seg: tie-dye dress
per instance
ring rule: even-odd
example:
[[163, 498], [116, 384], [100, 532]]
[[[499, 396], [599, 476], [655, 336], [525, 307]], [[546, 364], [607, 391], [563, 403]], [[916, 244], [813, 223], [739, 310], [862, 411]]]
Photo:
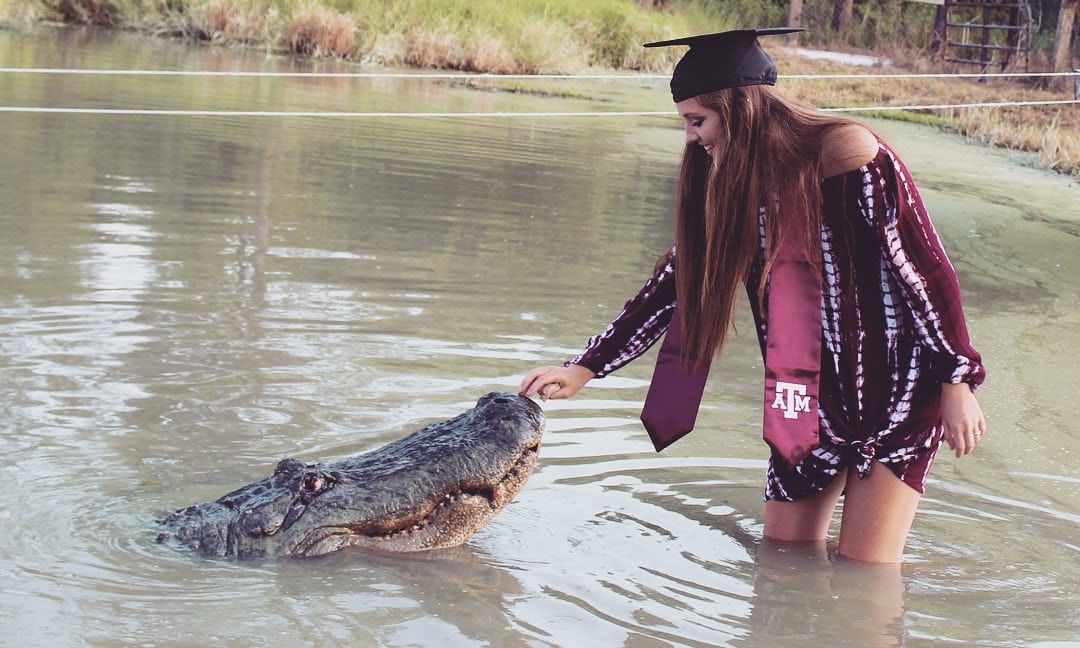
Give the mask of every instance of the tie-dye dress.
[[[963, 313], [958, 280], [908, 171], [883, 142], [875, 159], [860, 169], [823, 181], [822, 248], [822, 355], [819, 394], [820, 444], [793, 469], [774, 456], [767, 472], [766, 499], [792, 501], [819, 492], [840, 472], [853, 463], [864, 478], [873, 461], [880, 462], [918, 492], [923, 493], [927, 474], [941, 442], [940, 401], [942, 383], [967, 383], [974, 388], [986, 378], [980, 355], [971, 345]], [[674, 267], [677, 257], [673, 251], [636, 296], [629, 300], [617, 318], [600, 334], [590, 338], [583, 352], [568, 362], [584, 366], [602, 378], [640, 356], [665, 334], [676, 302]], [[760, 344], [764, 350], [768, 332], [768, 320], [758, 307], [757, 288], [766, 247], [763, 234], [759, 252], [747, 284]]]

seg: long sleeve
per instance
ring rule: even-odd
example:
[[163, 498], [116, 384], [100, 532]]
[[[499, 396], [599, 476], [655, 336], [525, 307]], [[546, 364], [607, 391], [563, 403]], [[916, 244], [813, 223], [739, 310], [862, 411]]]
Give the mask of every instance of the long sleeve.
[[985, 371], [979, 354], [972, 346], [964, 317], [959, 284], [955, 271], [944, 250], [915, 185], [903, 164], [891, 151], [883, 147], [886, 163], [870, 165], [871, 181], [864, 186], [867, 214], [880, 237], [886, 269], [897, 280], [921, 343], [930, 353], [927, 371], [941, 383], [968, 383], [975, 387], [985, 379]]
[[647, 280], [641, 290], [625, 304], [621, 312], [606, 328], [603, 332], [590, 338], [583, 352], [566, 363], [584, 366], [602, 377], [615, 371], [643, 354], [662, 337], [670, 323], [676, 300], [674, 265], [674, 250], [671, 250], [659, 265], [654, 275]]

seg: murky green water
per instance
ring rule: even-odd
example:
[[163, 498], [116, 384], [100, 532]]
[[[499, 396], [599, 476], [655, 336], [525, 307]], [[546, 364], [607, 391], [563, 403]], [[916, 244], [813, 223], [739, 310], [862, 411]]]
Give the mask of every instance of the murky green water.
[[[260, 478], [283, 456], [325, 461], [357, 454], [463, 410], [491, 389], [513, 389], [525, 370], [570, 356], [634, 293], [668, 242], [670, 197], [682, 136], [676, 118], [587, 117], [355, 118], [110, 115], [0, 112], [0, 484], [0, 636], [29, 645], [284, 646], [528, 645], [532, 646], [789, 645], [1074, 645], [1079, 638], [1080, 426], [1073, 411], [1080, 382], [1080, 191], [1068, 180], [1031, 169], [1025, 161], [925, 129], [880, 123], [916, 174], [966, 288], [970, 329], [991, 370], [981, 394], [992, 434], [971, 458], [939, 457], [900, 573], [759, 552], [764, 449], [760, 436], [760, 370], [755, 340], [742, 334], [712, 378], [698, 432], [657, 457], [636, 420], [652, 362], [647, 358], [568, 401], [546, 404], [550, 423], [538, 470], [516, 501], [460, 550], [401, 557], [348, 552], [320, 560], [252, 565], [202, 560], [155, 543], [154, 516]], [[15, 106], [277, 111], [512, 111], [667, 110], [664, 84], [589, 83], [605, 102], [471, 90], [429, 80], [39, 75], [0, 73], [0, 105]], [[29, 33], [0, 32], [0, 66], [275, 71], [342, 70], [346, 68], [88, 30], [42, 28]]]

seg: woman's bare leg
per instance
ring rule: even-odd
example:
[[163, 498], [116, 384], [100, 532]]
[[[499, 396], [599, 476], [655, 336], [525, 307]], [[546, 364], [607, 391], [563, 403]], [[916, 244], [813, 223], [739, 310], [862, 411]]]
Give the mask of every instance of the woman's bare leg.
[[839, 554], [844, 557], [865, 562], [886, 563], [897, 563], [901, 561], [908, 534], [911, 528], [920, 499], [920, 494], [902, 481], [887, 467], [874, 462], [865, 479], [859, 479], [853, 469], [847, 480], [839, 542]]
[[842, 472], [818, 494], [793, 502], [767, 501], [765, 508], [764, 536], [782, 542], [795, 542], [824, 541], [837, 503], [844, 490], [847, 474]]

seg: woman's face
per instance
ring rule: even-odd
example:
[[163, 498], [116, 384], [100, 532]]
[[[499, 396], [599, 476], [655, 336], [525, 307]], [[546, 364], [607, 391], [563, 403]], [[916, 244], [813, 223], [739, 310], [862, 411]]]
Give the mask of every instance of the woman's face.
[[696, 96], [676, 103], [676, 108], [684, 120], [687, 144], [700, 144], [710, 156], [714, 156], [717, 149], [722, 143], [723, 131], [719, 113], [712, 109], [705, 107]]

